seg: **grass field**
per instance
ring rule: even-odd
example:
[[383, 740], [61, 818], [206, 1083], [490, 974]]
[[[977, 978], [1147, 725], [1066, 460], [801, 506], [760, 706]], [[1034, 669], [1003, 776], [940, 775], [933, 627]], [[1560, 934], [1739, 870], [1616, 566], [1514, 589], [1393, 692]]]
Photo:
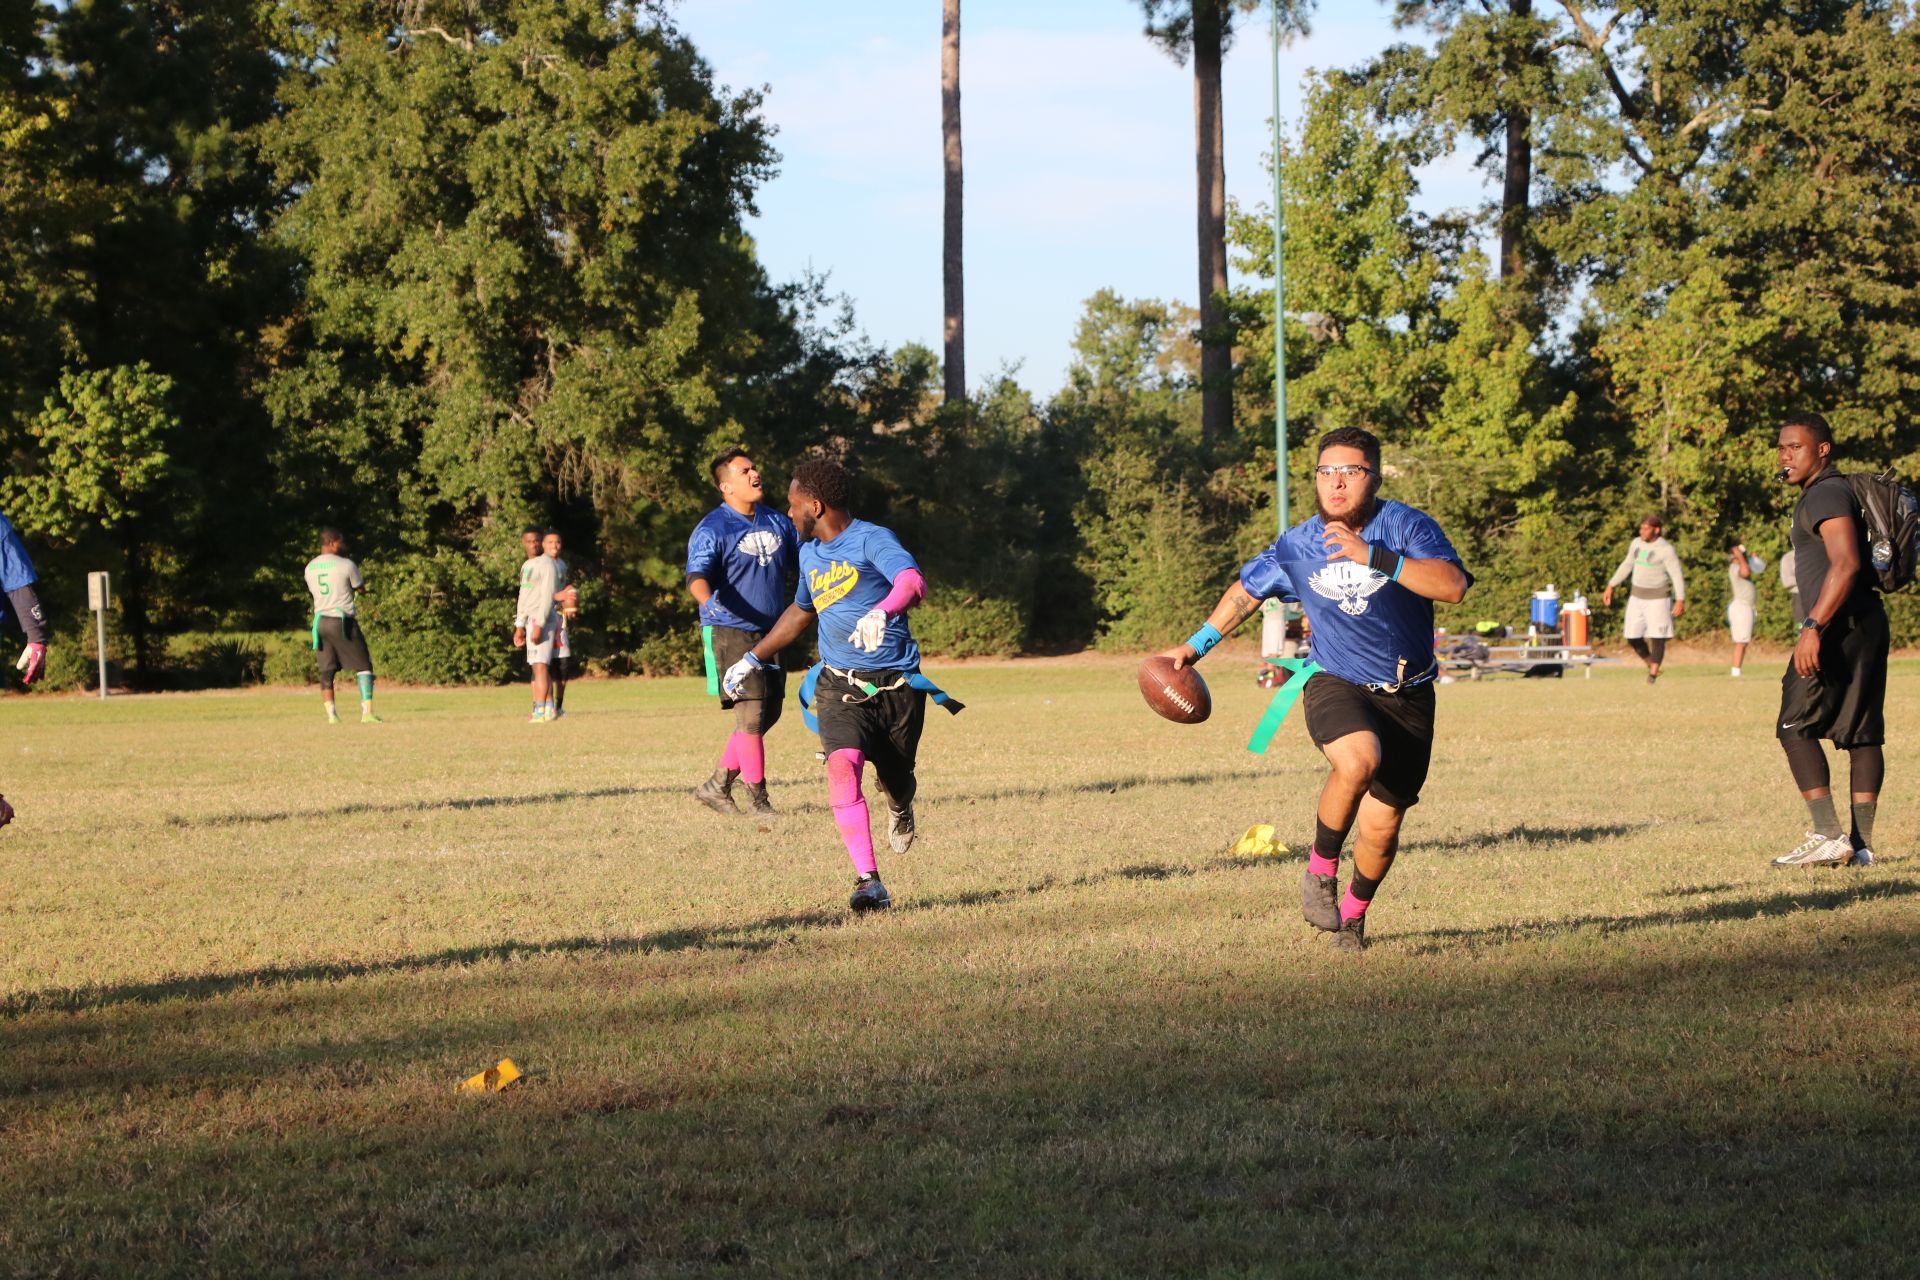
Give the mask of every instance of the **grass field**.
[[[565, 722], [529, 727], [517, 690], [382, 693], [383, 726], [326, 728], [311, 693], [0, 701], [0, 788], [21, 811], [0, 848], [0, 1273], [28, 1275], [556, 1274], [1524, 1274], [1911, 1275], [1920, 1236], [1920, 765], [1920, 666], [1896, 664], [1879, 864], [1862, 870], [1773, 870], [1804, 824], [1770, 728], [1777, 682], [1675, 668], [1652, 690], [1630, 673], [1442, 688], [1434, 774], [1370, 920], [1371, 951], [1339, 957], [1297, 915], [1302, 856], [1234, 859], [1225, 850], [1249, 823], [1271, 821], [1302, 850], [1322, 770], [1297, 722], [1259, 759], [1243, 748], [1263, 700], [1245, 655], [1211, 657], [1215, 719], [1182, 729], [1145, 712], [1126, 662], [1064, 660], [935, 670], [969, 711], [928, 715], [916, 849], [881, 861], [897, 910], [855, 922], [844, 908], [851, 877], [797, 716], [769, 739], [776, 820], [723, 820], [689, 799], [726, 732], [694, 680], [577, 684]], [[457, 1095], [454, 1084], [505, 1055], [531, 1075], [500, 1095]]]

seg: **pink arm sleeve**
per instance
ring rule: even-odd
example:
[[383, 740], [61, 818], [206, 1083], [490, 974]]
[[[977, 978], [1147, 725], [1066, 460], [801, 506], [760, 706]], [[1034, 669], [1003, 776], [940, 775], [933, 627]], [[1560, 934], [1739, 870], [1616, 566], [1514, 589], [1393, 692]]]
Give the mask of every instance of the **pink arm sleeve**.
[[900, 614], [918, 604], [925, 598], [927, 587], [924, 577], [916, 570], [906, 568], [893, 580], [890, 593], [877, 606], [891, 616]]

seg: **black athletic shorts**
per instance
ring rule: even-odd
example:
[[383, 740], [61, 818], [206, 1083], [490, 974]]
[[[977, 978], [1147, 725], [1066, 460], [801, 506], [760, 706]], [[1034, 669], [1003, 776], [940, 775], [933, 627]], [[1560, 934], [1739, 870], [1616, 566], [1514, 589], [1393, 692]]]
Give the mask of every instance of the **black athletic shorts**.
[[1820, 637], [1820, 671], [1814, 677], [1800, 677], [1790, 660], [1782, 681], [1781, 707], [1776, 732], [1780, 739], [1830, 739], [1839, 748], [1881, 745], [1885, 739], [1884, 705], [1890, 638], [1888, 619], [1881, 608], [1847, 618], [1835, 618]]
[[[765, 667], [748, 675], [737, 698], [730, 698], [722, 691], [720, 705], [723, 710], [735, 708], [737, 703], [760, 702], [764, 704], [757, 712], [762, 723], [757, 732], [763, 732], [779, 719], [786, 689], [784, 668]], [[722, 675], [762, 639], [766, 633], [714, 625], [712, 629], [712, 645], [717, 674]], [[775, 659], [784, 665], [794, 652], [790, 650]]]
[[373, 667], [364, 635], [355, 618], [324, 615], [319, 618], [319, 646], [317, 654], [319, 672], [325, 678], [343, 670], [354, 673], [372, 672]]
[[[829, 754], [842, 749], [860, 750], [873, 764], [883, 786], [898, 799], [902, 786], [910, 787], [925, 719], [927, 695], [923, 691], [904, 686], [869, 696], [830, 669], [823, 669], [815, 690], [814, 706], [822, 749]], [[907, 674], [896, 671], [852, 671], [853, 677], [884, 689]]]
[[1313, 674], [1302, 691], [1309, 737], [1320, 748], [1355, 731], [1373, 733], [1381, 744], [1381, 760], [1368, 793], [1395, 809], [1406, 809], [1417, 803], [1429, 770], [1434, 729], [1435, 693], [1432, 681], [1392, 693], [1361, 687], [1324, 671]]

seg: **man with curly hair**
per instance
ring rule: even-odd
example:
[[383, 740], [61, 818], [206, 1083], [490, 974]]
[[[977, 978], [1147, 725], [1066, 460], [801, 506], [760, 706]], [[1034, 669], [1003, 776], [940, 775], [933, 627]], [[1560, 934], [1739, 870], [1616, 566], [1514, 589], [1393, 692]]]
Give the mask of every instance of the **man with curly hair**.
[[888, 847], [903, 855], [914, 841], [917, 749], [924, 725], [928, 686], [919, 673], [920, 653], [905, 615], [926, 597], [927, 585], [917, 563], [890, 530], [851, 516], [851, 476], [837, 462], [815, 458], [796, 467], [789, 488], [789, 515], [802, 542], [799, 551], [800, 579], [794, 600], [768, 633], [727, 670], [722, 687], [736, 698], [749, 680], [819, 618], [818, 645], [822, 663], [815, 694], [821, 743], [826, 754], [831, 809], [858, 879], [848, 905], [858, 913], [890, 907], [890, 894], [878, 875], [869, 812], [862, 790], [863, 767], [871, 760], [878, 789], [888, 805]]

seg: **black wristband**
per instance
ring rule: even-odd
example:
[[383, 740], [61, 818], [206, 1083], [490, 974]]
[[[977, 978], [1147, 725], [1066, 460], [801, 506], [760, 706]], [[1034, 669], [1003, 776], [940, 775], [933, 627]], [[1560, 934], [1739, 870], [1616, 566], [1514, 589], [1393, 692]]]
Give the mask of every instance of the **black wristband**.
[[1402, 558], [1399, 554], [1388, 549], [1380, 544], [1370, 544], [1369, 567], [1391, 577], [1395, 574]]

